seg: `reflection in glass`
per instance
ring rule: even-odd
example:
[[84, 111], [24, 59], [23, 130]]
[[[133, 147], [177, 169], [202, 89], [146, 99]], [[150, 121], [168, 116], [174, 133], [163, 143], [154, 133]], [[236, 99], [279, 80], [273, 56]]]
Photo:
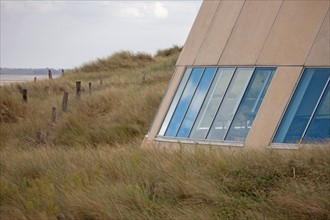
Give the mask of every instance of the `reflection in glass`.
[[187, 112], [178, 132], [177, 137], [187, 137], [189, 133], [199, 111], [209, 88], [216, 71], [216, 68], [212, 67], [213, 68], [206, 68], [206, 69], [200, 82]]
[[203, 68], [194, 68], [192, 72], [185, 88], [183, 92], [179, 102], [176, 108], [172, 118], [166, 131], [165, 136], [174, 136], [176, 135], [180, 125], [187, 110], [197, 87], [201, 77], [203, 73]]
[[330, 74], [330, 69], [322, 68], [316, 69], [306, 69], [302, 76], [295, 92], [285, 114], [274, 138], [273, 142], [278, 143], [298, 143], [300, 140], [308, 122], [324, 87]]
[[236, 141], [244, 141], [251, 127], [260, 105], [268, 88], [270, 82], [273, 76], [275, 68], [256, 68], [256, 69], [251, 80], [242, 100], [234, 119], [231, 125], [228, 133], [225, 140]]
[[192, 68], [187, 68], [182, 79], [178, 88], [173, 99], [170, 107], [163, 122], [162, 126], [159, 132], [159, 135], [163, 136], [165, 133], [166, 129], [176, 107], [180, 97], [181, 97], [182, 92], [185, 87], [187, 81], [190, 75]]
[[199, 139], [205, 139], [207, 133], [210, 127], [215, 115], [217, 110], [221, 104], [222, 100], [232, 78], [235, 68], [219, 68], [211, 86], [201, 110], [197, 118], [193, 128], [189, 137]]
[[235, 114], [239, 104], [248, 84], [253, 72], [253, 68], [238, 68], [235, 73], [232, 81], [230, 85], [222, 103], [214, 121], [207, 137], [207, 139], [216, 140], [223, 140], [233, 118]]
[[330, 139], [330, 84], [328, 84], [327, 88], [322, 98], [314, 116], [309, 126], [304, 138], [304, 142], [325, 141]]

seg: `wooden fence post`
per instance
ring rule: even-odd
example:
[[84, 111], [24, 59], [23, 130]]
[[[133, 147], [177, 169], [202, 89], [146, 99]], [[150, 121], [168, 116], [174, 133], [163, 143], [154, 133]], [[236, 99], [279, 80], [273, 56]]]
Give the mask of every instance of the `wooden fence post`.
[[67, 112], [68, 97], [68, 92], [64, 92], [62, 102], [62, 110], [63, 112]]
[[89, 82], [89, 93], [92, 94], [92, 84], [93, 83]]
[[104, 85], [103, 84], [103, 77], [100, 77], [100, 86]]
[[51, 123], [54, 124], [56, 122], [57, 112], [56, 108], [54, 106], [52, 109]]
[[81, 81], [76, 81], [76, 96], [79, 98], [81, 95]]
[[143, 72], [142, 75], [143, 73], [142, 78], [142, 84], [146, 83], [145, 82], [146, 76], [146, 74], [143, 70]]
[[36, 131], [36, 143], [40, 144], [42, 141], [42, 134], [39, 130], [37, 133]]
[[52, 75], [51, 70], [48, 70], [48, 74], [50, 81], [52, 79]]
[[27, 102], [27, 89], [23, 89], [22, 91], [23, 101], [26, 102]]

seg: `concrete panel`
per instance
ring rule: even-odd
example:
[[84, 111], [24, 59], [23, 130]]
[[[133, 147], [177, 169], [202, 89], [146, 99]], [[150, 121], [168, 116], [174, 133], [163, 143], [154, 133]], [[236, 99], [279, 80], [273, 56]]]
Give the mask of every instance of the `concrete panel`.
[[265, 43], [260, 55], [257, 61], [257, 65], [303, 65], [323, 21], [329, 8], [328, 5], [328, 1], [284, 1], [281, 7], [274, 24]]
[[275, 20], [277, 14], [282, 3], [282, 1], [246, 1], [237, 21], [232, 33], [219, 62], [220, 65], [255, 65], [255, 64], [260, 53], [263, 45]]
[[279, 67], [276, 72], [274, 76], [258, 112], [248, 135], [245, 142], [245, 147], [250, 148], [255, 148], [268, 146], [270, 143], [274, 133], [287, 105], [291, 95], [297, 83], [303, 67]]
[[152, 127], [149, 132], [148, 135], [148, 140], [152, 140], [157, 134], [159, 129], [166, 114], [173, 97], [176, 90], [184, 73], [185, 67], [183, 66], [177, 66], [177, 68], [169, 85], [166, 93], [164, 97], [158, 112], [156, 116], [155, 117]]
[[[306, 66], [330, 66], [330, 14], [329, 11], [322, 25], [320, 30], [307, 59], [305, 65]], [[330, 5], [330, 0], [329, 3]]]
[[192, 27], [185, 44], [182, 51], [181, 52], [177, 62], [177, 65], [193, 65], [193, 63], [197, 56], [199, 49], [208, 30], [212, 20], [214, 17], [216, 11], [220, 3], [220, 1], [204, 1], [202, 4], [198, 14]]
[[217, 65], [217, 64], [225, 46], [235, 23], [243, 5], [244, 1], [222, 1], [219, 6], [215, 16], [205, 37], [196, 59], [195, 65]]

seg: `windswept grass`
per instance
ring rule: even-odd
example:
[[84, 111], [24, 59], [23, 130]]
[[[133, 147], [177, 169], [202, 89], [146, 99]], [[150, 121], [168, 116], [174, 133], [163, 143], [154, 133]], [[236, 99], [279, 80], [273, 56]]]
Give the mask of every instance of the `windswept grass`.
[[115, 148], [104, 146], [97, 148], [42, 148], [23, 150], [12, 149], [2, 153], [1, 168], [1, 219], [9, 219], [20, 215], [29, 219], [50, 218], [58, 215], [72, 219], [218, 219], [330, 219], [329, 206], [329, 149], [322, 148], [294, 151], [286, 153], [275, 151], [236, 151], [197, 149], [192, 152], [153, 149], [145, 150], [138, 148], [139, 142]]
[[154, 58], [149, 54], [140, 52], [139, 53], [135, 53], [127, 51], [121, 51], [123, 52], [118, 52], [104, 59], [99, 58], [95, 61], [90, 62], [82, 65], [81, 67], [77, 69], [77, 71], [82, 72], [95, 72], [112, 70], [121, 69], [133, 69], [141, 67], [144, 67], [153, 62], [155, 62]]
[[[41, 132], [45, 142], [54, 145], [59, 144], [72, 147], [89, 145], [121, 143], [128, 142], [133, 138], [143, 138], [147, 131], [162, 97], [175, 65], [179, 52], [166, 56], [159, 55], [155, 57], [144, 53], [118, 52], [108, 58], [85, 64], [77, 71], [72, 71], [57, 79], [17, 84], [12, 87], [8, 86], [2, 87], [0, 104], [1, 112], [0, 118], [1, 126], [1, 148], [14, 146], [23, 147], [35, 145], [35, 137], [37, 132]], [[68, 113], [61, 112], [62, 96], [64, 91], [69, 92]], [[78, 80], [82, 82], [82, 96], [79, 101], [75, 96], [75, 84]], [[55, 126], [50, 124], [51, 112], [51, 107], [56, 107], [58, 111], [57, 122]], [[21, 91], [24, 86], [28, 91], [28, 103], [21, 103]], [[88, 82], [92, 83], [92, 95], [88, 94]], [[101, 77], [103, 84], [99, 85]]]
[[[188, 152], [183, 149], [139, 148], [146, 133], [170, 79], [176, 61], [181, 48], [175, 47], [159, 51], [155, 56], [142, 53], [120, 52], [107, 58], [88, 63], [58, 79], [33, 82], [1, 87], [0, 108], [0, 141], [0, 219], [164, 219], [330, 219], [330, 148], [315, 147], [293, 151], [264, 150], [260, 151], [233, 149], [196, 148]], [[61, 112], [62, 95], [64, 91], [69, 92], [68, 112]], [[80, 98], [75, 98], [75, 82], [78, 80], [82, 81], [82, 94]], [[58, 110], [56, 125], [50, 123], [51, 109], [54, 105]], [[21, 102], [21, 88], [28, 88], [28, 103]], [[88, 90], [88, 82], [92, 82], [93, 88], [91, 95]], [[36, 139], [36, 132], [41, 132], [40, 140]], [[99, 85], [101, 77], [104, 85]]]

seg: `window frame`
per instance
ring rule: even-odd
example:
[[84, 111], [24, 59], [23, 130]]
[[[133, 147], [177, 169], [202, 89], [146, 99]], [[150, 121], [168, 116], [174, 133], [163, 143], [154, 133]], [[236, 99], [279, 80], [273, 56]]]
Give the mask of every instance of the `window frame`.
[[[188, 133], [187, 138], [192, 139], [188, 137], [190, 136], [190, 135], [194, 126], [198, 116], [204, 104], [208, 94], [211, 88], [212, 84], [213, 83], [219, 69], [219, 67], [213, 66], [207, 66], [209, 67], [204, 67], [203, 74], [204, 74], [207, 68], [214, 68], [216, 69], [212, 78], [210, 82], [210, 84], [206, 92], [200, 107], [194, 120], [192, 124], [191, 128]], [[191, 103], [193, 100], [195, 95], [198, 88], [196, 88], [196, 90], [189, 105], [181, 123], [179, 127], [178, 131], [176, 135], [177, 136], [180, 130], [185, 119], [187, 113], [190, 107]], [[198, 87], [202, 79], [202, 76], [200, 80], [200, 81], [197, 87]], [[179, 137], [177, 138], [181, 138], [183, 137]]]
[[[189, 132], [188, 137], [182, 138], [183, 137], [165, 136], [167, 128], [165, 130], [164, 135], [159, 135], [159, 133], [165, 120], [167, 113], [171, 106], [174, 98], [179, 88], [185, 73], [188, 68], [191, 68], [190, 75], [194, 68], [203, 68], [203, 73], [208, 68], [216, 68], [216, 72], [212, 80], [205, 97], [204, 97], [202, 105], [205, 103], [205, 100], [209, 92], [216, 75], [220, 68], [234, 68], [234, 72], [233, 76], [232, 76], [224, 94], [225, 97], [229, 89], [232, 82], [237, 69], [242, 68], [252, 68], [252, 74], [248, 81], [247, 85], [240, 100], [233, 117], [228, 128], [230, 128], [237, 113], [239, 107], [248, 88], [250, 84], [256, 69], [259, 68], [274, 68], [274, 76], [277, 70], [277, 66], [241, 66], [237, 65], [233, 66], [228, 66], [206, 65], [187, 65], [184, 69], [181, 77], [174, 94], [166, 111], [166, 113], [162, 120], [161, 124], [154, 139], [159, 142], [180, 143], [188, 144], [209, 145], [235, 147], [243, 148], [245, 144], [245, 140], [241, 141], [225, 140], [213, 140], [193, 138], [189, 137], [197, 119], [196, 117]], [[216, 116], [223, 102], [223, 98], [220, 104], [217, 109], [216, 113], [212, 119], [211, 125], [213, 124]], [[187, 81], [181, 94], [179, 100], [180, 100], [188, 81], [190, 77], [189, 76]], [[230, 130], [229, 129], [226, 131], [225, 138]], [[200, 107], [197, 117], [201, 110]], [[175, 106], [174, 113], [177, 107], [177, 106]], [[170, 122], [173, 116], [173, 114], [169, 121]], [[181, 121], [179, 128], [181, 127]], [[249, 135], [250, 129], [247, 135]], [[199, 80], [198, 84], [201, 82]], [[209, 130], [206, 136], [207, 137]], [[267, 94], [267, 90], [265, 94]]]
[[[175, 97], [175, 96], [179, 89], [181, 83], [185, 75], [188, 68], [191, 68], [190, 74], [191, 74], [193, 67], [185, 67], [183, 71], [183, 73], [180, 78], [179, 82], [172, 97], [168, 107], [160, 125], [159, 129], [157, 131], [157, 135], [155, 136], [158, 136], [163, 126], [164, 122], [166, 119], [169, 109], [170, 109]], [[165, 135], [167, 128], [175, 111], [177, 106], [176, 105], [171, 116], [169, 120], [166, 129], [165, 127], [164, 135]], [[178, 100], [179, 103], [179, 101], [185, 88], [188, 81], [190, 77], [189, 75], [186, 82]], [[170, 82], [171, 84], [174, 76], [173, 74]], [[169, 84], [167, 89], [166, 93], [167, 92], [169, 88]], [[165, 96], [164, 94], [163, 98], [163, 100]]]
[[[202, 106], [200, 109], [197, 116], [192, 125], [192, 127], [188, 135], [188, 139], [193, 140], [201, 140], [210, 141], [212, 142], [214, 140], [210, 140], [206, 139], [209, 133], [215, 119], [220, 108], [229, 89], [230, 85], [232, 82], [236, 71], [238, 67], [223, 67], [217, 66], [217, 70], [216, 73], [217, 75], [220, 68], [225, 69], [233, 69], [233, 72], [224, 92], [223, 96], [217, 108], [213, 117], [212, 118], [211, 123], [208, 130], [204, 136], [204, 138], [198, 138], [190, 137], [192, 131], [194, 127], [200, 113], [202, 109]], [[216, 77], [215, 75], [214, 77], [209, 88], [208, 92], [205, 97], [203, 101], [203, 105], [204, 104], [209, 92]]]
[[[215, 115], [210, 126], [210, 128], [207, 133], [205, 139], [206, 140], [213, 141], [217, 141], [223, 142], [227, 141], [225, 140], [231, 126], [237, 113], [239, 106], [240, 106], [244, 96], [252, 79], [256, 69], [256, 67], [236, 67], [233, 75], [225, 92], [224, 97], [219, 105]], [[222, 140], [207, 139], [210, 133], [216, 118], [219, 112], [227, 94], [231, 84], [232, 83], [234, 78], [237, 73], [235, 72], [240, 68], [252, 68], [252, 73], [248, 80], [248, 81], [240, 99], [235, 110], [235, 112], [228, 126], [228, 129], [226, 130]], [[244, 141], [234, 141], [237, 142], [243, 142], [244, 144]]]
[[[177, 130], [175, 133], [175, 137], [176, 137], [183, 122], [186, 114], [189, 109], [189, 108], [198, 88], [203, 77], [204, 73], [206, 69], [206, 67], [198, 67], [196, 68], [201, 68], [202, 70], [201, 76], [199, 78], [190, 100], [189, 99], [189, 103], [184, 113], [180, 122]], [[169, 122], [164, 133], [165, 136], [167, 132], [172, 121], [173, 117], [175, 114], [177, 110], [180, 103], [182, 97], [186, 89], [190, 79], [191, 79], [194, 68], [192, 68], [192, 69], [186, 83], [178, 100], [178, 102], [169, 121]], [[174, 136], [169, 136], [172, 137]], [[179, 89], [179, 86], [178, 87]], [[174, 99], [174, 96], [173, 97]]]
[[[284, 117], [299, 85], [304, 73], [306, 69], [323, 69], [325, 68], [330, 69], [330, 67], [322, 66], [324, 67], [314, 67], [310, 66], [312, 67], [303, 67], [301, 71], [297, 81], [287, 103], [286, 104], [285, 108], [281, 115], [280, 119], [277, 124], [276, 128], [269, 143], [267, 148], [276, 149], [297, 149], [301, 147], [302, 146], [307, 146], [312, 144], [310, 143], [304, 143], [303, 141], [307, 131], [320, 103], [325, 92], [327, 88], [328, 84], [330, 84], [330, 76], [327, 80], [315, 106], [310, 117], [306, 126], [300, 138], [298, 143], [275, 143], [273, 142]], [[316, 144], [320, 144], [323, 142], [317, 143], [316, 141]]]

